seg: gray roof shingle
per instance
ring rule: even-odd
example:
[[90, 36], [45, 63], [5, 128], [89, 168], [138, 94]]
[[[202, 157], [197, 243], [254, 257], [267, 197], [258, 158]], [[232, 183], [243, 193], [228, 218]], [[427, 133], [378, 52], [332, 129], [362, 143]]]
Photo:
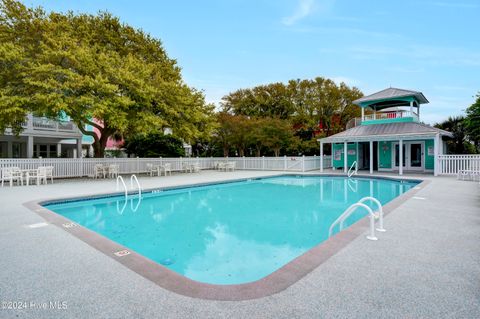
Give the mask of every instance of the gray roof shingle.
[[361, 103], [389, 99], [393, 99], [403, 97], [414, 96], [420, 104], [430, 103], [423, 94], [423, 93], [416, 91], [402, 89], [396, 88], [388, 88], [383, 90], [367, 96], [365, 96], [352, 102], [357, 105]]
[[451, 133], [422, 123], [410, 122], [406, 122], [404, 123], [389, 123], [383, 124], [361, 125], [355, 127], [322, 139], [320, 140], [326, 141], [328, 140], [347, 139], [351, 138], [357, 140], [363, 137], [369, 137], [376, 136], [384, 138], [387, 137], [393, 137], [405, 135], [430, 135], [432, 136], [438, 133], [444, 136], [452, 137]]

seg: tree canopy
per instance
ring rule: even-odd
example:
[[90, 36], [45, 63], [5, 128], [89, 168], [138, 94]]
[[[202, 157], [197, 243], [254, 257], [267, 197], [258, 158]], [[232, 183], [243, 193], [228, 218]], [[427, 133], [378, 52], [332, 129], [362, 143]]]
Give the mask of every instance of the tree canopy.
[[165, 135], [162, 133], [152, 133], [154, 134], [131, 136], [125, 140], [124, 144], [127, 154], [131, 155], [132, 154], [141, 157], [174, 157], [185, 156], [185, 149], [183, 148], [183, 144], [181, 140], [171, 135]]
[[320, 77], [310, 80], [292, 80], [287, 83], [273, 83], [246, 89], [240, 89], [223, 97], [221, 105], [222, 110], [218, 116], [219, 128], [216, 135], [216, 142], [222, 145], [224, 155], [228, 155], [233, 148], [240, 157], [248, 150], [253, 151], [258, 157], [262, 153], [272, 153], [277, 156], [282, 152], [293, 154], [304, 154], [311, 155], [317, 153], [318, 145], [316, 139], [317, 135], [330, 135], [344, 129], [347, 122], [352, 118], [360, 115], [360, 109], [352, 103], [364, 94], [357, 89], [349, 87], [344, 83], [337, 85], [334, 81]]
[[334, 81], [320, 77], [314, 79], [290, 80], [287, 84], [275, 83], [259, 86], [249, 89], [240, 89], [223, 97], [221, 105], [224, 112], [236, 115], [242, 115], [252, 117], [267, 117], [288, 120], [298, 129], [302, 129], [309, 132], [312, 138], [320, 122], [325, 127], [327, 136], [344, 129], [346, 123], [353, 117], [360, 115], [360, 109], [351, 102], [363, 96], [362, 92], [358, 88], [348, 86], [344, 83], [337, 85]]
[[[208, 135], [213, 127], [211, 119], [214, 107], [205, 103], [203, 93], [189, 87], [182, 81], [180, 70], [175, 60], [169, 57], [159, 40], [142, 31], [121, 23], [119, 19], [104, 11], [96, 15], [67, 13], [47, 13], [40, 8], [31, 9], [14, 0], [0, 0], [0, 102], [2, 106], [0, 113], [0, 132], [10, 126], [16, 133], [21, 130], [20, 124], [28, 112], [55, 118], [68, 115], [85, 134], [94, 137], [95, 156], [102, 156], [108, 138], [116, 133], [125, 136], [158, 132], [167, 127], [172, 128], [175, 134], [188, 142], [204, 135]], [[84, 129], [89, 124], [98, 130], [100, 134]]]
[[477, 151], [480, 151], [480, 93], [478, 93], [476, 97], [476, 101], [472, 105], [466, 109], [466, 115], [465, 122], [466, 132], [469, 137], [475, 144]]

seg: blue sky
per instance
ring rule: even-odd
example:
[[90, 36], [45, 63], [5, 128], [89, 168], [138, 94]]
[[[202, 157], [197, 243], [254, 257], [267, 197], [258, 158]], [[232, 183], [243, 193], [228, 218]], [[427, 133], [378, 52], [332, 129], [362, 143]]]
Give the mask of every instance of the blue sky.
[[185, 81], [190, 85], [204, 91], [208, 101], [218, 104], [222, 96], [234, 90], [266, 83], [324, 76], [358, 87], [367, 95], [390, 86], [422, 91], [430, 101], [421, 111], [421, 119], [428, 123], [435, 123], [451, 115], [458, 115], [474, 101], [474, 96], [480, 89], [480, 0], [410, 0], [396, 1], [318, 0], [215, 0], [193, 1], [181, 0], [169, 1], [87, 0], [65, 1], [43, 0], [23, 0], [26, 5], [42, 6], [48, 10], [84, 12], [94, 13], [100, 10], [106, 10], [120, 17], [122, 21], [141, 29], [161, 39], [170, 57], [177, 59]]

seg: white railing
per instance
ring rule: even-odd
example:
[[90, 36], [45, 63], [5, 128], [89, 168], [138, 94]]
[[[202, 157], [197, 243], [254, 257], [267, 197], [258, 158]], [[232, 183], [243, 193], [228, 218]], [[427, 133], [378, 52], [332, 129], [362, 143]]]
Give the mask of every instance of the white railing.
[[[345, 220], [355, 211], [359, 208], [364, 208], [368, 212], [370, 220], [370, 234], [366, 236], [368, 240], [375, 240], [379, 239], [375, 236], [375, 219], [379, 219], [379, 226], [376, 230], [381, 232], [385, 232], [383, 224], [383, 207], [381, 203], [376, 198], [372, 197], [364, 197], [357, 202], [346, 209], [331, 225], [329, 229], [329, 237], [331, 237], [333, 233], [335, 226], [339, 225], [339, 231], [343, 230]], [[372, 201], [377, 207], [377, 210], [375, 211], [364, 203], [368, 201]]]
[[345, 210], [345, 212], [340, 215], [331, 225], [329, 229], [329, 237], [331, 237], [333, 233], [333, 230], [338, 223], [341, 231], [343, 228], [343, 224], [346, 219], [357, 209], [359, 208], [363, 208], [368, 212], [370, 220], [370, 232], [368, 236], [366, 238], [370, 240], [375, 240], [379, 239], [375, 236], [375, 229], [374, 225], [375, 221], [375, 215], [370, 207], [362, 203], [355, 203]]
[[[72, 178], [90, 176], [94, 176], [94, 167], [96, 164], [109, 165], [114, 164], [119, 166], [119, 174], [138, 174], [147, 172], [147, 164], [160, 165], [167, 163], [171, 164], [172, 171], [182, 172], [183, 163], [192, 164], [198, 164], [201, 169], [213, 169], [216, 162], [235, 162], [235, 170], [242, 170], [288, 171], [297, 172], [320, 170], [320, 156], [308, 156], [289, 157], [285, 156], [283, 157], [233, 157], [225, 158], [221, 157], [193, 158], [84, 158], [80, 159], [64, 158], [22, 159], [0, 159], [0, 169], [8, 167], [18, 167], [21, 169], [35, 169], [41, 166], [54, 166], [54, 178]], [[331, 156], [324, 156], [323, 164], [325, 168], [331, 168]]]
[[418, 120], [418, 114], [412, 111], [413, 112], [407, 111], [394, 111], [392, 112], [381, 112], [370, 114], [364, 116], [364, 121], [380, 120], [389, 119], [410, 118], [414, 118], [412, 119]]
[[123, 187], [125, 195], [125, 199], [127, 199], [128, 195], [128, 190], [126, 185], [122, 176], [117, 176], [116, 181], [116, 191], [119, 191], [120, 187], [120, 181], [123, 186]]
[[474, 155], [438, 155], [438, 174], [443, 175], [458, 175], [459, 171], [473, 171], [480, 172], [480, 154]]
[[74, 123], [70, 121], [57, 121], [50, 119], [42, 117], [33, 117], [28, 118], [27, 122], [25, 123], [25, 127], [29, 128], [31, 124], [31, 129], [37, 130], [60, 131], [66, 131], [70, 132], [74, 131], [78, 131], [78, 129]]
[[134, 174], [132, 174], [130, 180], [130, 186], [133, 191], [134, 189], [134, 182], [135, 182], [138, 190], [138, 194], [140, 198], [142, 193], [141, 188], [141, 186], [136, 175]]

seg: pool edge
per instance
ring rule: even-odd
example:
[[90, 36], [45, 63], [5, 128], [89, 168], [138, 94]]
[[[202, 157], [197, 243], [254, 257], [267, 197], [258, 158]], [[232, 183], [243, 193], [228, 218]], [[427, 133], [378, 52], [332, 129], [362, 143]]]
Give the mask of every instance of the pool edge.
[[[281, 292], [295, 283], [333, 256], [362, 234], [368, 230], [368, 216], [361, 219], [346, 229], [305, 252], [266, 277], [250, 283], [231, 285], [217, 285], [197, 282], [181, 275], [151, 260], [144, 256], [76, 223], [42, 206], [42, 204], [63, 199], [61, 198], [51, 198], [26, 202], [23, 205], [39, 215], [48, 222], [62, 229], [133, 271], [163, 288], [182, 295], [190, 297], [210, 300], [237, 301], [261, 298]], [[402, 178], [379, 177], [366, 175], [357, 175], [358, 178], [365, 178], [414, 181], [420, 182], [417, 186], [395, 198], [384, 206], [384, 214], [387, 215], [430, 183], [429, 180]], [[193, 187], [204, 185], [244, 181], [251, 178], [242, 178], [233, 180], [184, 185], [167, 188], [161, 190]], [[339, 177], [343, 175], [329, 174], [297, 174], [281, 174], [268, 177], [287, 176], [331, 176]], [[120, 257], [114, 254], [123, 250], [128, 250], [130, 254]], [[92, 198], [105, 197], [113, 193], [106, 193], [88, 197]], [[65, 198], [65, 200], [72, 200], [86, 197], [86, 196]], [[144, 191], [157, 190], [160, 188], [152, 188]]]

